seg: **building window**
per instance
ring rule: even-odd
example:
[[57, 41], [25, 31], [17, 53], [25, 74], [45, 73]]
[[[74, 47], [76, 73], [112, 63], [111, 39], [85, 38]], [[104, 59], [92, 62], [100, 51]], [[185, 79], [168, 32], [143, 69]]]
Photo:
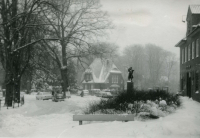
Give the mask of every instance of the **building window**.
[[182, 50], [182, 65], [184, 62], [184, 47]]
[[188, 47], [188, 61], [190, 61], [190, 44]]
[[180, 76], [181, 80], [181, 87], [180, 85], [181, 88], [179, 89], [184, 90], [184, 83], [183, 74], [181, 72]]
[[195, 50], [195, 44], [196, 43], [192, 42], [192, 59], [194, 59], [194, 56], [195, 52], [194, 54]]
[[199, 39], [197, 39], [196, 42], [196, 57], [199, 57]]
[[113, 75], [112, 78], [112, 83], [118, 83], [118, 75]]
[[187, 47], [185, 47], [185, 62], [187, 62]]

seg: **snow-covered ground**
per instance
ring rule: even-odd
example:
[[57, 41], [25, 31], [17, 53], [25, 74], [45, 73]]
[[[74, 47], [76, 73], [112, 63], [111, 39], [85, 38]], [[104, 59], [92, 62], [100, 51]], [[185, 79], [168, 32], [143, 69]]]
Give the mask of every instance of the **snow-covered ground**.
[[89, 102], [99, 100], [99, 98], [94, 96], [84, 96], [86, 97], [74, 96], [72, 94], [72, 98], [67, 99], [63, 102], [52, 102], [51, 100], [43, 101], [37, 101], [34, 95], [25, 95], [25, 104], [21, 107], [12, 109], [12, 108], [7, 109], [4, 107], [1, 108], [0, 113], [0, 137], [46, 137], [61, 138], [70, 137], [68, 138], [99, 137], [105, 138], [109, 137], [116, 138], [120, 137], [122, 138], [126, 137], [137, 138], [200, 138], [200, 103], [194, 101], [186, 97], [182, 97], [183, 106], [179, 108], [176, 112], [162, 118], [154, 120], [140, 121], [138, 120], [130, 122], [116, 122], [118, 121], [110, 122], [83, 122], [83, 125], [79, 125], [78, 121], [73, 121], [73, 115], [82, 113], [83, 109], [86, 107]]

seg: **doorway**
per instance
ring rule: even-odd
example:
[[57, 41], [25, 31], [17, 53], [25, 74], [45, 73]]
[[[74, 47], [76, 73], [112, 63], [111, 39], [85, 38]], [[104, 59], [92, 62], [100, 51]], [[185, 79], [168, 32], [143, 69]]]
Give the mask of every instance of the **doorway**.
[[187, 95], [190, 99], [191, 97], [191, 76], [189, 72], [187, 74]]

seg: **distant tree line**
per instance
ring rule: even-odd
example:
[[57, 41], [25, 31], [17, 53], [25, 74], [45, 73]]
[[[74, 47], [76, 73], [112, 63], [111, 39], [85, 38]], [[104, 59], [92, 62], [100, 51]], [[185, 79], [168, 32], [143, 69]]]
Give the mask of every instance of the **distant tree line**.
[[114, 61], [123, 73], [126, 82], [128, 75], [127, 68], [132, 66], [135, 71], [134, 72], [134, 77], [135, 87], [141, 89], [146, 89], [156, 87], [169, 87], [170, 91], [177, 92], [179, 87], [179, 60], [174, 53], [171, 52], [163, 49], [163, 48], [154, 44], [146, 44], [145, 46], [138, 44], [134, 44], [136, 45], [131, 45], [126, 47], [122, 53], [122, 56], [118, 56], [118, 58]]

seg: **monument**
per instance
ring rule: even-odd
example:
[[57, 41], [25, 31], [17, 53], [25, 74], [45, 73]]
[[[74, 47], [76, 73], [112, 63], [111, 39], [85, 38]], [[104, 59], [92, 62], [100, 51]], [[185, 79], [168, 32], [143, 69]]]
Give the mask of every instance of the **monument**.
[[134, 71], [131, 66], [129, 69], [128, 67], [128, 72], [129, 72], [128, 76], [127, 87], [127, 92], [129, 93], [133, 92], [134, 85], [133, 80], [133, 73]]

